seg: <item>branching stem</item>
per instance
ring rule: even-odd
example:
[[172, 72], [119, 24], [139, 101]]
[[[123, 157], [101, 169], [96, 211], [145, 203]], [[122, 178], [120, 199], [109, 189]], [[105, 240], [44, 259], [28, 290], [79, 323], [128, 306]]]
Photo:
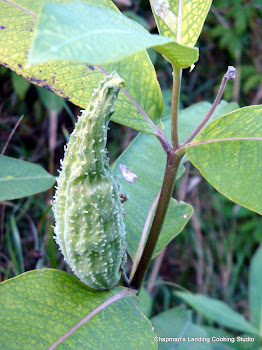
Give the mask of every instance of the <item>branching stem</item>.
[[152, 223], [144, 250], [131, 281], [131, 287], [140, 290], [146, 273], [149, 266], [161, 231], [168, 208], [173, 191], [176, 178], [177, 171], [180, 163], [181, 157], [177, 156], [176, 151], [179, 147], [178, 132], [178, 112], [181, 82], [182, 70], [175, 67], [173, 67], [173, 81], [172, 100], [171, 123], [171, 130], [172, 148], [170, 147], [167, 152], [167, 159], [165, 173], [161, 191], [154, 218]]
[[[131, 287], [140, 290], [146, 273], [151, 261], [155, 247], [159, 237], [162, 228], [174, 187], [177, 172], [181, 159], [185, 152], [186, 147], [193, 146], [190, 142], [200, 131], [212, 115], [221, 98], [226, 85], [227, 81], [235, 79], [235, 68], [229, 65], [227, 72], [224, 76], [216, 98], [212, 106], [207, 114], [196, 128], [181, 146], [179, 148], [178, 131], [178, 113], [179, 101], [181, 82], [182, 70], [175, 67], [173, 67], [173, 80], [172, 101], [171, 124], [171, 130], [172, 148], [167, 153], [167, 160], [165, 173], [159, 200], [154, 218], [143, 253], [131, 281]], [[208, 143], [212, 141], [204, 141]], [[218, 140], [212, 140], [213, 142]]]

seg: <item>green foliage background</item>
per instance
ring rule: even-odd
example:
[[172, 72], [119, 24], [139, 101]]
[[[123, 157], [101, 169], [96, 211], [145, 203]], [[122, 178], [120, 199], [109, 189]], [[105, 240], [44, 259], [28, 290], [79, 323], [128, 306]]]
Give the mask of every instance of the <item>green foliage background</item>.
[[[221, 299], [245, 316], [249, 316], [247, 299], [248, 283], [248, 271], [251, 258], [262, 239], [261, 217], [245, 208], [231, 202], [213, 189], [194, 168], [186, 165], [186, 175], [180, 179], [176, 190], [178, 198], [191, 204], [195, 209], [195, 214], [182, 233], [170, 243], [167, 249], [158, 279], [174, 282], [193, 292], [205, 293], [211, 297]], [[214, 0], [198, 44], [200, 51], [200, 58], [193, 72], [184, 71], [181, 95], [181, 108], [202, 101], [212, 101], [227, 66], [234, 65], [237, 69], [238, 75], [234, 83], [229, 83], [225, 91], [224, 99], [237, 101], [240, 106], [262, 103], [262, 61], [261, 24], [262, 6], [260, 1], [244, 1]], [[79, 115], [79, 108], [58, 98], [53, 94], [31, 84], [6, 68], [0, 66], [0, 143], [3, 148], [18, 118], [24, 114], [23, 120], [14, 135], [5, 154], [9, 156], [40, 164], [52, 174], [56, 175], [60, 160], [63, 156], [63, 146], [72, 130], [76, 115]], [[37, 268], [50, 267], [69, 271], [54, 243], [52, 225], [53, 221], [50, 204], [53, 193], [49, 192], [10, 202], [1, 203], [0, 214], [1, 223], [0, 234], [0, 278], [4, 280], [18, 275], [23, 272]], [[148, 315], [153, 316], [162, 311], [167, 311], [180, 302], [170, 286], [159, 283], [153, 292], [153, 302], [147, 299], [147, 293], [143, 299]], [[171, 66], [158, 54], [148, 49], [150, 57], [156, 68], [158, 79], [163, 90], [164, 102], [163, 118], [169, 116], [171, 103]], [[108, 148], [112, 164], [138, 132], [112, 122], [110, 126]], [[115, 1], [126, 15], [146, 26], [152, 33], [156, 33], [156, 27], [147, 0], [133, 0], [132, 6], [126, 7]], [[58, 121], [58, 131], [55, 151], [50, 146], [52, 131], [49, 126], [54, 114]]]

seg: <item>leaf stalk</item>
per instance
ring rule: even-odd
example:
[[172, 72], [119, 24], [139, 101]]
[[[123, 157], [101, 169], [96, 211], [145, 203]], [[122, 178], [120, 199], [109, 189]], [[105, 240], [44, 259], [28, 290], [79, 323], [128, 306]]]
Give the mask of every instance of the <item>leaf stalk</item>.
[[180, 90], [182, 74], [182, 70], [175, 67], [173, 67], [173, 80], [172, 99], [171, 120], [171, 131], [172, 147], [175, 151], [179, 146], [178, 131], [178, 114], [179, 104]]
[[233, 66], [229, 66], [227, 71], [223, 77], [221, 84], [214, 102], [210, 109], [206, 115], [196, 128], [193, 131], [185, 141], [181, 144], [180, 148], [184, 147], [187, 144], [196, 136], [205, 125], [208, 121], [212, 115], [215, 109], [219, 103], [223, 94], [225, 88], [228, 80], [234, 80], [235, 78], [236, 70]]
[[227, 81], [235, 79], [235, 67], [229, 66], [227, 71], [222, 80], [218, 93], [214, 102], [206, 116], [181, 146], [179, 148], [178, 129], [178, 115], [180, 91], [181, 84], [182, 70], [175, 67], [173, 67], [173, 82], [172, 99], [171, 122], [171, 131], [172, 147], [167, 150], [167, 159], [165, 173], [161, 191], [155, 214], [145, 247], [140, 260], [138, 264], [131, 282], [131, 287], [137, 290], [140, 290], [146, 273], [151, 261], [155, 247], [157, 243], [165, 218], [173, 191], [179, 165], [187, 147], [191, 146], [190, 141], [196, 136], [211, 117], [223, 94]]
[[[121, 88], [121, 91], [126, 95], [139, 111], [145, 118], [152, 127], [156, 133], [156, 135], [166, 153], [171, 149], [171, 147], [166, 137], [162, 131], [157, 127], [147, 114], [142, 108], [131, 96], [124, 88]], [[97, 66], [104, 74], [109, 75], [109, 73], [102, 67], [98, 65]]]

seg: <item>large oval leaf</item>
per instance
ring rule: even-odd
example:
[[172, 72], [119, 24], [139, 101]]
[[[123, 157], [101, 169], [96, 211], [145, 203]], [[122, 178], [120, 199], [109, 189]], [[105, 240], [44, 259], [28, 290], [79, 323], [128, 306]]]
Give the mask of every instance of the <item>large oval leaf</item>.
[[181, 1], [182, 6], [181, 27], [181, 36], [180, 40], [181, 44], [190, 46], [194, 46], [200, 34], [206, 17], [211, 6], [212, 0], [188, 0], [184, 1], [178, 0], [150, 0], [150, 1], [160, 34], [173, 38], [177, 41], [178, 23], [178, 14], [179, 2]]
[[[62, 271], [49, 269], [41, 269], [28, 272], [0, 284], [0, 305], [1, 311], [0, 318], [1, 340], [1, 348], [5, 349], [32, 350], [46, 350], [62, 336], [92, 311], [111, 297], [126, 289], [122, 287], [109, 291], [95, 291], [90, 289], [76, 278]], [[152, 326], [150, 322], [137, 307], [137, 296], [129, 295], [109, 305], [94, 316], [75, 331], [59, 345], [59, 349], [105, 349], [109, 350], [122, 349], [130, 350], [137, 349], [138, 344], [140, 349], [157, 349], [157, 345], [154, 341], [155, 334], [152, 330]]]
[[56, 59], [67, 59], [87, 62], [93, 64], [105, 64], [114, 62], [147, 48], [153, 47], [161, 53], [175, 66], [179, 68], [186, 68], [191, 66], [198, 58], [198, 49], [180, 45], [170, 38], [157, 35], [152, 35], [138, 23], [109, 8], [99, 5], [92, 1], [95, 4], [89, 4], [82, 2], [75, 1], [67, 4], [62, 4], [46, 3], [44, 6], [38, 22], [36, 34], [28, 62], [30, 64], [36, 64]]
[[52, 187], [55, 181], [55, 177], [52, 176], [41, 167], [32, 163], [20, 160], [5, 156], [0, 156], [0, 200], [10, 200], [27, 196], [42, 192]]
[[[26, 63], [35, 29], [37, 19], [36, 18], [41, 12], [45, 0], [15, 0], [11, 2], [0, 2], [0, 63], [26, 78], [32, 83], [43, 87], [65, 98], [75, 104], [85, 109], [87, 106], [94, 89], [104, 77], [104, 73], [96, 67], [86, 64], [68, 61], [58, 61], [27, 68]], [[125, 88], [131, 96], [143, 109], [158, 127], [163, 128], [160, 119], [162, 108], [162, 98], [160, 88], [156, 76], [154, 68], [146, 52], [143, 51], [113, 64], [103, 65], [103, 68], [110, 73], [115, 69], [126, 82]], [[145, 119], [127, 96], [122, 91], [115, 105], [116, 111], [112, 118], [113, 121], [120, 123], [141, 131], [151, 133], [155, 133], [151, 126]], [[96, 0], [95, 3], [117, 10], [113, 3], [108, 0]], [[54, 0], [55, 3], [68, 3], [68, 0]], [[87, 3], [91, 2], [87, 0], [82, 0]]]
[[[262, 105], [246, 107], [239, 109], [220, 118], [209, 124], [195, 139], [186, 150], [188, 156], [193, 165], [197, 167], [203, 176], [221, 193], [233, 201], [262, 215], [262, 188], [261, 184], [262, 180]], [[214, 139], [221, 140], [217, 142], [207, 142]], [[229, 140], [233, 138], [241, 138], [238, 140]]]

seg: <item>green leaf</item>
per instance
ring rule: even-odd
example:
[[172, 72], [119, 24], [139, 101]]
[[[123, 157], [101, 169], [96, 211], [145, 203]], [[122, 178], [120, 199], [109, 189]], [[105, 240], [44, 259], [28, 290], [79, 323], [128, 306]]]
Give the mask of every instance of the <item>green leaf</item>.
[[[156, 137], [144, 134], [139, 134], [131, 143], [125, 152], [119, 157], [114, 166], [114, 170], [117, 175], [122, 186], [122, 191], [130, 197], [124, 205], [127, 213], [125, 221], [127, 232], [127, 239], [128, 251], [133, 260], [134, 259], [145, 223], [149, 212], [156, 197], [161, 188], [164, 171], [165, 169], [166, 155], [162, 147]], [[191, 216], [193, 211], [192, 207], [186, 203], [182, 202], [178, 203], [173, 198], [170, 203], [165, 222], [156, 247], [154, 253], [153, 257], [157, 256], [168, 243], [171, 240], [181, 232]], [[165, 130], [170, 134], [170, 119], [164, 121]], [[180, 166], [178, 177], [182, 175], [184, 169]]]
[[6, 200], [10, 200], [27, 196], [42, 192], [52, 187], [55, 181], [55, 177], [52, 176], [48, 173], [41, 167], [37, 165], [24, 161], [5, 156], [0, 156], [0, 201]]
[[139, 301], [138, 305], [140, 310], [148, 317], [151, 315], [153, 304], [154, 301], [153, 298], [147, 291], [143, 286], [139, 294]]
[[[262, 105], [246, 107], [239, 109], [216, 120], [207, 126], [195, 139], [186, 150], [186, 153], [193, 164], [210, 183], [221, 193], [233, 201], [245, 207], [258, 213], [262, 214], [262, 187], [260, 186], [262, 179]], [[205, 140], [224, 139], [224, 141], [214, 142], [204, 142]], [[228, 140], [231, 138], [242, 138], [239, 140]], [[259, 139], [242, 139], [250, 137]]]
[[[186, 139], [202, 120], [212, 106], [210, 102], [199, 102], [179, 112], [178, 128], [179, 136], [179, 141], [182, 142], [186, 140]], [[223, 115], [239, 108], [236, 102], [227, 103], [226, 101], [221, 101], [219, 105], [216, 108], [213, 114], [208, 123], [209, 123]]]
[[30, 83], [26, 80], [20, 76], [12, 72], [11, 76], [14, 89], [16, 92], [18, 96], [21, 100], [24, 100], [26, 93], [28, 90], [30, 86]]
[[219, 300], [213, 299], [199, 294], [195, 294], [195, 295], [183, 292], [176, 292], [175, 294], [204, 316], [209, 320], [216, 322], [228, 328], [253, 334], [257, 334], [258, 332], [243, 316], [232, 309], [223, 302]]
[[262, 244], [256, 252], [252, 259], [250, 268], [249, 277], [249, 305], [250, 311], [252, 318], [253, 323], [256, 328], [261, 330], [262, 320]]
[[[129, 195], [129, 199], [124, 205], [127, 212], [125, 222], [127, 229], [127, 234], [128, 250], [130, 255], [134, 259], [148, 213], [162, 185], [162, 180], [165, 168], [166, 155], [157, 139], [149, 135], [139, 134], [132, 142], [128, 148], [118, 159], [115, 165], [115, 172], [119, 177], [122, 187], [123, 192]], [[192, 207], [183, 202], [178, 203], [172, 199], [160, 237], [155, 250], [154, 257], [182, 230], [192, 214]], [[201, 102], [183, 110], [179, 111], [179, 138], [182, 143], [203, 118], [210, 108], [212, 104], [205, 102]], [[222, 101], [214, 112], [214, 119], [222, 114], [233, 109], [237, 108], [237, 104]], [[171, 132], [170, 127], [171, 122], [169, 117], [163, 121], [167, 138], [171, 143], [170, 136]], [[128, 170], [132, 171], [130, 172], [132, 180], [132, 174], [139, 177], [134, 178], [134, 183], [126, 181], [122, 174], [126, 173], [128, 179]], [[182, 165], [179, 169], [178, 178], [182, 175], [183, 171]], [[123, 164], [126, 167], [127, 171], [123, 168]], [[122, 163], [122, 172], [120, 168]]]
[[[32, 83], [43, 87], [53, 92], [75, 104], [85, 109], [87, 106], [93, 91], [101, 80], [106, 76], [98, 67], [74, 61], [57, 61], [28, 68], [26, 66], [27, 58], [36, 26], [36, 18], [41, 12], [45, 0], [22, 0], [15, 0], [11, 3], [1, 2], [0, 7], [0, 21], [2, 28], [0, 38], [0, 63], [21, 75]], [[156, 76], [154, 68], [146, 52], [142, 51], [113, 64], [103, 65], [103, 68], [110, 73], [115, 70], [126, 82], [125, 88], [130, 95], [141, 107], [158, 127], [162, 129], [162, 124], [160, 118], [163, 106], [162, 98], [160, 88]], [[115, 106], [116, 111], [111, 119], [116, 122], [133, 128], [141, 131], [154, 134], [155, 132], [151, 126], [134, 105], [128, 97], [121, 92]], [[95, 3], [117, 10], [113, 3], [108, 0], [96, 0]], [[56, 3], [65, 3], [65, 0], [57, 0]], [[86, 0], [88, 4], [90, 1]]]
[[[46, 350], [62, 336], [92, 311], [111, 297], [126, 289], [122, 287], [109, 291], [98, 292], [90, 289], [76, 278], [62, 271], [49, 269], [41, 269], [28, 272], [0, 284], [0, 302], [1, 312], [0, 316], [1, 344], [2, 349], [35, 350]], [[140, 311], [137, 306], [137, 297], [132, 294], [114, 302], [98, 313], [69, 336], [57, 348], [62, 349], [70, 349], [74, 350], [81, 349], [113, 349], [136, 349], [139, 343], [139, 349], [157, 349], [157, 345], [154, 341], [154, 334], [151, 323]]]
[[11, 237], [11, 234], [9, 229], [8, 228], [5, 237], [8, 253], [10, 257], [11, 266], [7, 270], [6, 276], [9, 276], [9, 271], [11, 270], [14, 275], [15, 277], [25, 271], [21, 271], [20, 269], [19, 262], [17, 256], [17, 252], [15, 251], [14, 242], [14, 237]]
[[37, 90], [41, 101], [47, 110], [51, 111], [55, 111], [58, 113], [62, 110], [65, 104], [66, 103], [64, 99], [57, 95], [41, 87], [37, 86]]
[[[212, 0], [186, 0], [182, 1], [182, 13], [181, 20], [182, 24], [181, 29], [181, 44], [190, 46], [194, 46], [202, 30], [203, 24], [211, 6]], [[150, 0], [150, 1], [160, 34], [171, 37], [177, 41], [178, 19], [178, 14], [179, 0]]]
[[70, 3], [64, 4], [46, 3], [43, 8], [41, 15], [38, 22], [36, 35], [33, 41], [32, 50], [27, 64], [32, 65], [56, 59], [64, 59], [82, 61], [91, 64], [108, 64], [119, 60], [148, 48], [153, 47], [162, 54], [175, 66], [179, 68], [186, 68], [191, 66], [198, 58], [198, 49], [180, 45], [170, 38], [157, 35], [152, 35], [139, 24], [126, 17], [112, 9], [99, 5], [98, 7], [94, 1], [89, 1], [94, 4], [89, 4], [82, 2], [75, 1]]
[[14, 215], [13, 214], [10, 218], [10, 226], [12, 233], [12, 239], [13, 243], [12, 245], [14, 249], [14, 252], [16, 256], [17, 265], [19, 273], [21, 273], [25, 272], [23, 255], [22, 248], [22, 244], [20, 235]]
[[174, 349], [189, 350], [211, 350], [213, 349], [211, 344], [207, 342], [203, 341], [190, 341], [191, 338], [207, 337], [205, 330], [198, 326], [192, 323], [192, 311], [187, 310], [183, 307], [177, 307], [161, 313], [151, 319], [155, 329], [158, 337], [163, 338], [178, 338], [173, 341], [165, 342], [158, 340], [159, 348], [161, 350], [170, 350]]
[[156, 246], [154, 251], [153, 258], [155, 258], [170, 241], [175, 238], [178, 234], [182, 232], [185, 226], [191, 217], [193, 213], [193, 209], [191, 205], [182, 201], [178, 202], [174, 199], [171, 199], [162, 230]]

